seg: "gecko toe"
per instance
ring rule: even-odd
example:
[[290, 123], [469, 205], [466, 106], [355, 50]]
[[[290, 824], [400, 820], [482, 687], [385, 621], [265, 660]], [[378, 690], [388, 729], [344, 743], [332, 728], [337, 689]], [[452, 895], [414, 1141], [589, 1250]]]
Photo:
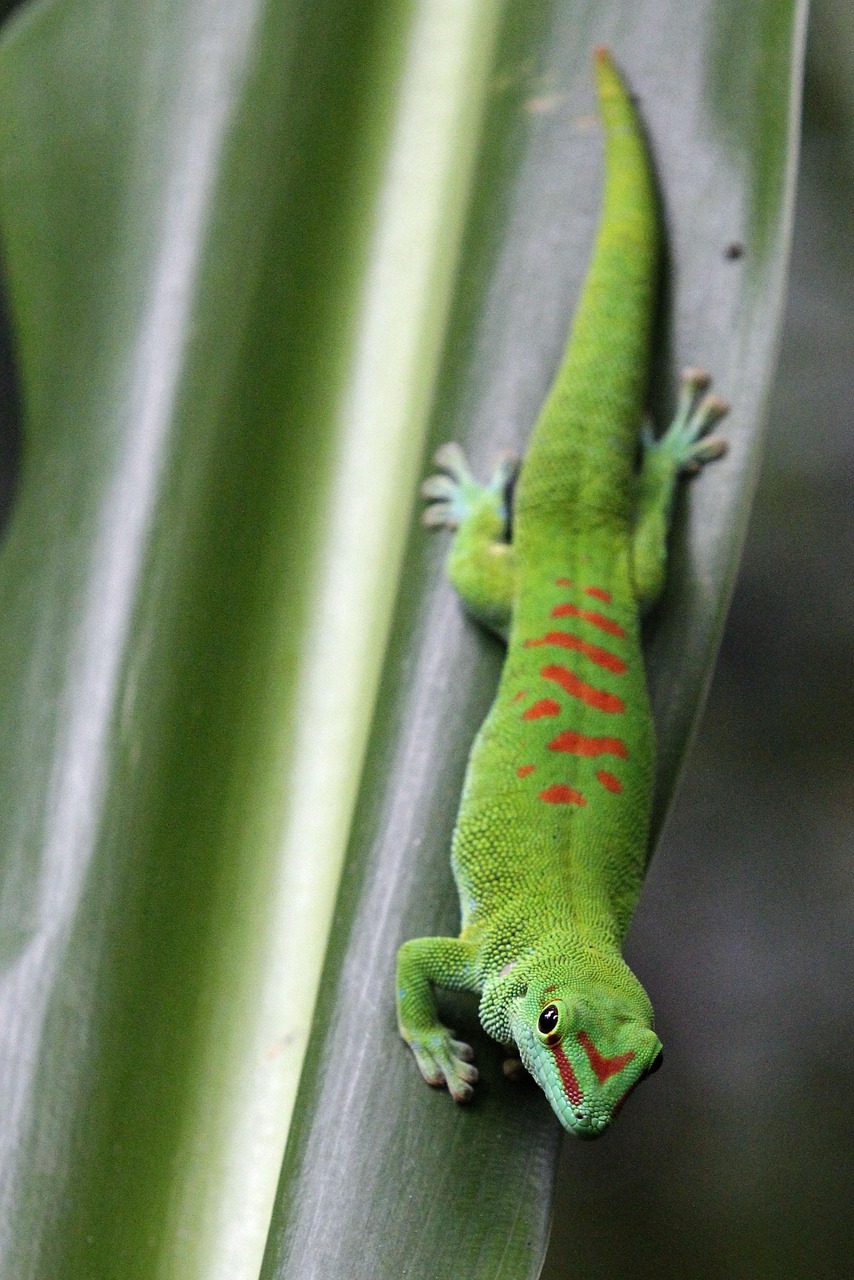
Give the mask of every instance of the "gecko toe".
[[432, 502], [422, 512], [422, 523], [426, 526], [432, 528], [444, 528], [455, 529], [459, 523], [459, 517], [453, 505], [447, 502]]
[[451, 1039], [450, 1046], [455, 1056], [465, 1062], [471, 1062], [474, 1058], [474, 1051], [470, 1045], [464, 1042], [455, 1039]]
[[449, 1082], [449, 1091], [454, 1101], [460, 1104], [467, 1104], [473, 1097], [474, 1091], [471, 1085], [465, 1082], [459, 1081], [454, 1081], [453, 1083]]
[[425, 479], [421, 486], [420, 493], [426, 499], [437, 499], [445, 501], [452, 501], [456, 494], [457, 486], [448, 474], [434, 474]]
[[439, 447], [436, 451], [433, 459], [434, 463], [460, 483], [471, 481], [471, 475], [466, 456], [461, 446], [455, 442], [447, 442]]

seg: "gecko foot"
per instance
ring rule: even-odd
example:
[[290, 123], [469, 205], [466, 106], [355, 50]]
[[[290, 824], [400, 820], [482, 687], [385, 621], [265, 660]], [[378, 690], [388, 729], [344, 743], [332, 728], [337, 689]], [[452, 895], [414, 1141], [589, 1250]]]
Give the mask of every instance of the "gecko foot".
[[667, 455], [681, 474], [695, 474], [704, 463], [720, 458], [727, 450], [727, 443], [723, 438], [706, 434], [728, 411], [728, 403], [717, 395], [707, 392], [712, 379], [704, 370], [689, 368], [683, 371], [680, 382], [680, 392], [676, 414], [670, 426], [663, 436], [656, 439], [650, 427], [645, 425], [642, 435], [644, 449]]
[[461, 447], [455, 443], [448, 443], [441, 446], [434, 456], [434, 462], [442, 471], [425, 480], [421, 489], [422, 496], [429, 502], [423, 513], [423, 522], [429, 526], [456, 529], [477, 504], [486, 499], [506, 521], [508, 514], [508, 494], [518, 470], [520, 460], [512, 453], [504, 452], [499, 455], [494, 472], [486, 486], [475, 481], [470, 471], [466, 457]]
[[453, 1032], [439, 1025], [435, 1030], [408, 1041], [424, 1078], [433, 1087], [447, 1087], [454, 1100], [459, 1103], [468, 1102], [473, 1095], [473, 1086], [478, 1078], [478, 1071], [472, 1062], [473, 1050], [467, 1043], [457, 1040]]

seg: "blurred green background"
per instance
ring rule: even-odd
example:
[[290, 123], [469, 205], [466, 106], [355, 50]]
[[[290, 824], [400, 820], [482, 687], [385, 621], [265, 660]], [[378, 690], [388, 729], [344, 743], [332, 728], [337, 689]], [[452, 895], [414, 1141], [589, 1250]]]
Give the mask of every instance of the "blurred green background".
[[851, 1095], [854, 1078], [854, 971], [851, 940], [854, 899], [854, 483], [854, 288], [854, 7], [849, 0], [817, 0], [812, 7], [808, 46], [802, 154], [789, 299], [761, 481], [711, 695], [668, 828], [653, 864], [630, 938], [630, 961], [653, 996], [666, 1063], [642, 1096], [601, 1144], [565, 1143], [545, 1280], [690, 1276], [694, 1280], [842, 1280], [854, 1271], [854, 1135]]

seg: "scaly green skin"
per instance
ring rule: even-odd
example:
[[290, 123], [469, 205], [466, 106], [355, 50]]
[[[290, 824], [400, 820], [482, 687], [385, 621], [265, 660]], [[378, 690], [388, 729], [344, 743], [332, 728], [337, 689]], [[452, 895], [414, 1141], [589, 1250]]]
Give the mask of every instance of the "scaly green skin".
[[661, 1061], [650, 1002], [620, 953], [646, 868], [655, 743], [640, 648], [640, 611], [654, 601], [663, 583], [667, 526], [676, 478], [723, 452], [721, 441], [700, 439], [726, 407], [711, 395], [695, 403], [709, 379], [694, 370], [685, 373], [677, 420], [658, 442], [646, 433], [640, 474], [635, 466], [647, 382], [660, 240], [654, 184], [643, 136], [630, 98], [606, 51], [596, 51], [599, 100], [606, 138], [606, 178], [600, 229], [563, 364], [536, 426], [514, 497], [512, 546], [506, 541], [509, 464], [504, 460], [487, 488], [473, 482], [458, 446], [445, 446], [436, 457], [445, 473], [426, 482], [427, 522], [457, 528], [448, 570], [467, 607], [479, 620], [509, 639], [498, 695], [472, 749], [453, 845], [452, 865], [462, 907], [460, 938], [423, 938], [404, 943], [397, 959], [399, 1027], [428, 1083], [447, 1086], [457, 1101], [468, 1100], [477, 1076], [472, 1051], [437, 1020], [434, 986], [480, 992], [480, 1017], [486, 1032], [517, 1049], [566, 1128], [583, 1137], [601, 1134], [632, 1087]]

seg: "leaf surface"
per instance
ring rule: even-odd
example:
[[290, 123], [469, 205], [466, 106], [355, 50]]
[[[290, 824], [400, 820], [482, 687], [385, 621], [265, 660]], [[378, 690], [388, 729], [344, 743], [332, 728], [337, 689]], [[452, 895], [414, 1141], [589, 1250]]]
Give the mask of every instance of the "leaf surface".
[[[804, 11], [794, 3], [686, 5], [651, 2], [598, 5], [513, 5], [506, 12], [433, 426], [433, 442], [460, 440], [482, 476], [498, 447], [522, 446], [556, 368], [594, 233], [601, 177], [599, 137], [593, 114], [589, 51], [600, 41], [611, 46], [638, 96], [652, 140], [667, 221], [669, 257], [652, 406], [660, 424], [669, 419], [680, 366], [705, 365], [733, 407], [724, 425], [731, 452], [680, 497], [667, 595], [647, 634], [648, 672], [660, 742], [655, 827], [660, 830], [708, 679], [734, 576], [754, 482], [782, 307], [790, 231]], [[476, 1101], [465, 1110], [424, 1085], [395, 1032], [392, 984], [396, 948], [408, 937], [457, 932], [457, 908], [446, 857], [470, 741], [490, 702], [501, 661], [500, 647], [465, 621], [442, 577], [443, 541], [417, 530], [410, 539], [392, 638], [319, 1003], [282, 1176], [263, 1275], [266, 1280], [459, 1276], [514, 1280], [539, 1274], [547, 1238], [559, 1131], [543, 1096], [504, 1079], [499, 1048], [478, 1032], [472, 1005], [455, 1007], [451, 1016], [476, 1042], [481, 1077]]]
[[[670, 594], [649, 635], [650, 677], [661, 738], [660, 815], [664, 812], [712, 660], [746, 517], [776, 339], [788, 244], [801, 22], [795, 0], [720, 5], [519, 3], [506, 7], [496, 56], [497, 4], [445, 0], [58, 0], [19, 7], [0, 46], [0, 218], [22, 414], [20, 466], [0, 558], [0, 888], [1, 1020], [0, 1271], [9, 1280], [247, 1279], [257, 1274], [356, 788], [363, 781], [302, 1088], [264, 1265], [267, 1276], [534, 1276], [545, 1248], [558, 1130], [541, 1097], [504, 1081], [496, 1047], [477, 1041], [484, 1080], [476, 1106], [464, 1112], [422, 1085], [393, 1028], [393, 956], [403, 937], [455, 928], [447, 849], [469, 742], [492, 696], [501, 650], [463, 621], [441, 574], [442, 540], [414, 530], [400, 566], [432, 400], [431, 445], [457, 437], [483, 472], [497, 447], [523, 444], [562, 347], [595, 226], [601, 172], [588, 59], [593, 43], [610, 43], [643, 101], [665, 198], [671, 254], [654, 407], [664, 421], [680, 363], [707, 363], [732, 404], [730, 457], [687, 494], [681, 508]], [[364, 751], [397, 583], [401, 583], [366, 765]]]
[[[0, 678], [3, 959], [0, 1065], [5, 1116], [0, 1137], [0, 1270], [4, 1277], [257, 1277], [385, 643], [458, 247], [491, 18], [484, 6], [465, 7], [431, 81], [442, 91], [428, 100], [406, 77], [414, 14], [406, 0], [174, 0], [60, 0], [21, 9], [0, 48], [0, 214], [24, 420], [21, 467], [0, 565]], [[415, 97], [403, 135], [399, 97]]]

